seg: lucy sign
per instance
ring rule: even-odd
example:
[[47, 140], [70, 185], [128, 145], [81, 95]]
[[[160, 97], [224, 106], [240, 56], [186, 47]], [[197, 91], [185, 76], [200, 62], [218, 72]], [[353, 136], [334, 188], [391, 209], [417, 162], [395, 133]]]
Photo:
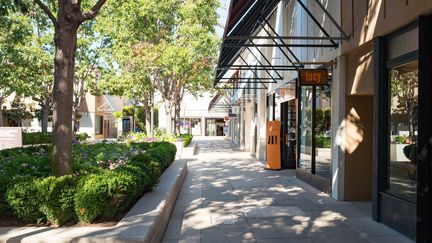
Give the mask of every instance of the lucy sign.
[[21, 147], [22, 145], [22, 132], [20, 127], [0, 127], [0, 150], [6, 149], [9, 148]]
[[298, 78], [299, 76], [299, 84], [302, 86], [324, 85], [328, 85], [328, 73], [327, 69], [301, 69], [300, 68]]

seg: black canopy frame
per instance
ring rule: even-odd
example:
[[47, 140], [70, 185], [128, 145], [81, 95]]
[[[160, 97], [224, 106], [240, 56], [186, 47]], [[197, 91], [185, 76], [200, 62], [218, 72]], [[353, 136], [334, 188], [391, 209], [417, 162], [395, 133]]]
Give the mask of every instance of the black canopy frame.
[[[231, 8], [227, 22], [231, 25], [233, 20], [231, 15], [235, 14], [236, 19], [235, 24], [231, 29], [226, 27], [216, 70], [214, 86], [218, 88], [217, 85], [226, 83], [221, 81], [228, 79], [224, 77], [228, 71], [233, 70], [255, 71], [260, 70], [265, 71], [269, 77], [274, 83], [283, 78], [278, 71], [294, 71], [305, 67], [290, 48], [338, 48], [340, 41], [346, 40], [351, 37], [345, 33], [342, 28], [319, 0], [314, 0], [315, 4], [322, 10], [324, 14], [337, 29], [341, 36], [331, 36], [322, 24], [317, 19], [304, 2], [304, 0], [289, 0], [297, 2], [322, 32], [324, 36], [280, 36], [277, 32], [270, 24], [268, 20], [275, 10], [280, 0], [245, 0], [243, 4], [249, 7], [243, 7], [244, 12], [242, 13], [241, 18], [238, 18], [238, 13], [231, 13]], [[267, 47], [278, 48], [291, 65], [272, 65], [262, 52], [260, 48], [268, 48]], [[310, 44], [285, 43], [285, 40], [318, 40], [327, 41], [330, 43]], [[257, 62], [256, 66], [249, 65], [241, 55], [247, 50], [252, 55]], [[260, 78], [254, 73], [254, 79], [239, 79], [243, 83], [261, 83], [267, 78]], [[261, 39], [272, 40], [271, 44], [257, 43], [253, 41]], [[264, 30], [267, 36], [259, 36], [257, 35], [260, 30]], [[253, 54], [252, 47], [256, 50], [259, 56]], [[240, 59], [245, 64], [234, 64]], [[264, 63], [260, 62], [260, 57], [263, 57]], [[277, 77], [273, 76], [270, 71], [272, 71]], [[233, 6], [233, 0], [230, 5]]]

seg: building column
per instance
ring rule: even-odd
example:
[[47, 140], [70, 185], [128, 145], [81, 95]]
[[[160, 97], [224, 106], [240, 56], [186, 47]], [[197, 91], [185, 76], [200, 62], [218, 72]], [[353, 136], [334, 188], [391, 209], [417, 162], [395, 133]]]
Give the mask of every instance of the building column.
[[344, 120], [346, 115], [345, 108], [345, 99], [346, 95], [345, 84], [345, 56], [341, 56], [336, 59], [336, 66], [333, 70], [332, 92], [331, 105], [331, 118], [332, 141], [334, 141], [332, 144], [332, 197], [337, 200], [344, 200], [344, 184], [345, 162], [345, 137]]
[[240, 118], [239, 122], [240, 130], [240, 150], [244, 150], [245, 148], [245, 102], [245, 89], [241, 90], [242, 94], [240, 98]]
[[257, 148], [256, 155], [259, 160], [264, 161], [266, 160], [266, 107], [266, 90], [261, 88], [258, 92], [258, 101], [257, 105], [258, 115], [257, 130], [258, 144]]
[[255, 109], [255, 90], [252, 90], [251, 101], [252, 101], [251, 118], [250, 135], [250, 150], [249, 148], [250, 155], [254, 155], [256, 154], [256, 150], [255, 131], [256, 123], [255, 114], [256, 110]]
[[204, 136], [205, 136], [206, 126], [206, 121], [204, 116], [202, 116], [201, 119], [201, 135]]

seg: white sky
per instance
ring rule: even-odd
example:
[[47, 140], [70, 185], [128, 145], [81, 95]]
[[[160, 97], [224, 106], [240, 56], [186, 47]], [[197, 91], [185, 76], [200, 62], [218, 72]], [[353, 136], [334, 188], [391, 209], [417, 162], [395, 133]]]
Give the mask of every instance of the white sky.
[[219, 36], [222, 37], [226, 21], [228, 8], [229, 8], [230, 0], [220, 0], [222, 7], [218, 9], [219, 19], [219, 25], [216, 29]]

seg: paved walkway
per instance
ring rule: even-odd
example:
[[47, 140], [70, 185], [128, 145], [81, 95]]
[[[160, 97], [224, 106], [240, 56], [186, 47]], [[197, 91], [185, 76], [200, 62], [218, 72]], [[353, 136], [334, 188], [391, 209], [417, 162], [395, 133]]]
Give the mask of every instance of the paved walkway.
[[228, 141], [218, 138], [207, 139], [203, 138], [197, 140], [200, 153], [189, 161], [189, 172], [180, 194], [164, 237], [164, 242], [208, 242], [212, 243], [245, 242], [346, 242], [350, 243], [363, 242], [396, 243], [410, 241], [394, 231], [371, 220], [371, 207], [370, 203], [335, 201], [326, 194], [320, 192], [310, 186], [295, 178], [295, 171], [290, 170], [276, 171], [268, 171], [263, 169], [263, 164], [246, 153], [232, 149]]

